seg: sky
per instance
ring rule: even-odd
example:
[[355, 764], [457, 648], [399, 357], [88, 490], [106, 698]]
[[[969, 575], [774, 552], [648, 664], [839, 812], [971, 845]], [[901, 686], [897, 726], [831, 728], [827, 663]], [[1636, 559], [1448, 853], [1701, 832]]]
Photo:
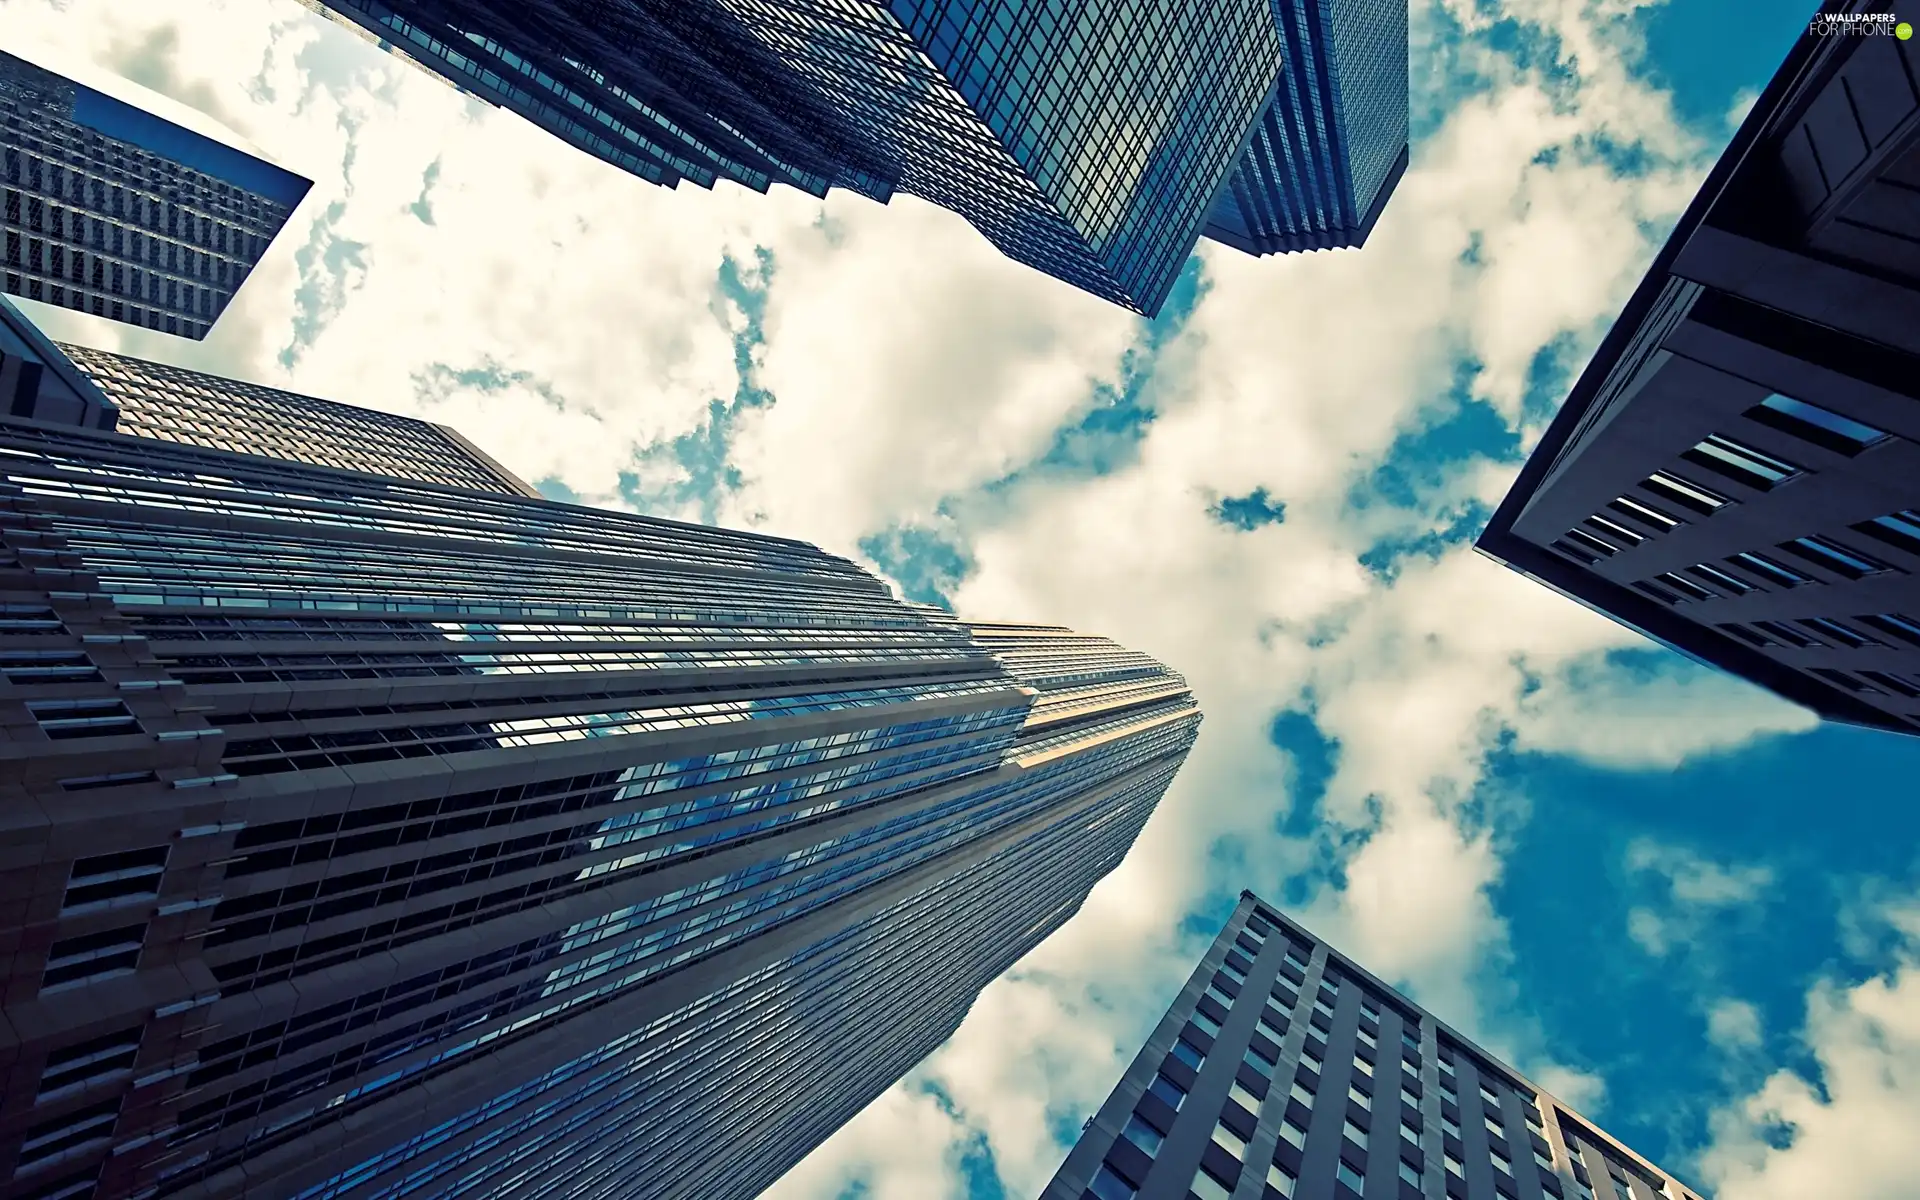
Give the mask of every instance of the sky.
[[976, 617], [1064, 623], [1154, 654], [1189, 677], [1207, 718], [1196, 750], [1129, 857], [1066, 926], [983, 993], [956, 1037], [787, 1175], [773, 1200], [989, 1200], [1036, 1195], [1181, 985], [1241, 889], [1252, 888], [1660, 1164], [1723, 1200], [1883, 1200], [1920, 1192], [1920, 807], [1910, 803], [1920, 741], [1838, 727], [1676, 656], [1474, 554], [1470, 543], [1738, 120], [1813, 8], [1809, 0], [1413, 0], [1413, 163], [1364, 250], [1256, 259], [1203, 245], [1161, 316], [1149, 323], [1003, 259], [958, 218], [918, 201], [648, 186], [478, 103], [284, 0], [0, 0], [7, 47], [68, 56], [217, 120], [316, 186], [207, 341], [188, 343], [22, 302], [56, 337], [452, 424], [551, 496], [800, 537], [868, 563], [909, 595]]

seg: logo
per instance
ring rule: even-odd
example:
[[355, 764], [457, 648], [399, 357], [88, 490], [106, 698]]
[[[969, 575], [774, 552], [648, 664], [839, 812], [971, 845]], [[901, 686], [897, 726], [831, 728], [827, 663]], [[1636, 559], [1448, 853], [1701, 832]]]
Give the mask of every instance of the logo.
[[1884, 36], [1907, 40], [1913, 36], [1913, 26], [1907, 22], [1900, 21], [1894, 13], [1852, 13], [1820, 14], [1809, 23], [1809, 33], [1816, 36]]

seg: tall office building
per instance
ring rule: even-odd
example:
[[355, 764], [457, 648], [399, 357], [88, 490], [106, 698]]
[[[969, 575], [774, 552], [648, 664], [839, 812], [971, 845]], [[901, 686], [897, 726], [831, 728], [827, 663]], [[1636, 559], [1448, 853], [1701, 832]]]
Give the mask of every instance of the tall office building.
[[[0, 1197], [102, 1197], [620, 1196], [712, 1200], [754, 1196], [953, 1031], [979, 989], [1068, 918], [1128, 848], [1186, 755], [1200, 719], [1185, 683], [1145, 656], [1058, 628], [972, 624], [899, 599], [858, 567], [802, 543], [530, 499], [474, 459], [467, 487], [442, 483], [452, 443], [394, 440], [388, 417], [277, 394], [244, 394], [249, 413], [292, 404], [275, 458], [36, 419], [0, 417], [0, 948], [8, 967], [0, 1017]], [[125, 428], [212, 429], [238, 385], [108, 356], [80, 356], [125, 407]]]
[[1168, 1012], [1049, 1184], [1040, 1200], [1522, 1200], [1700, 1200], [1698, 1195], [1250, 894], [1244, 892], [1235, 911]]
[[844, 187], [883, 203], [899, 190], [959, 213], [1008, 256], [1134, 311], [1157, 313], [1202, 232], [1252, 254], [1361, 244], [1407, 162], [1407, 0], [1154, 0], [1098, 7], [1007, 0], [303, 0], [478, 97], [516, 112], [581, 149], [656, 184], [735, 182], [762, 192], [777, 181], [819, 196]]
[[1485, 553], [1677, 650], [1755, 682], [1830, 719], [1912, 734], [1920, 724], [1920, 381], [1920, 209], [1910, 201], [1920, 183], [1920, 44], [1855, 21], [1844, 36], [1833, 18], [1886, 7], [1832, 0], [1768, 85], [1568, 398], [1478, 543]]
[[184, 337], [203, 338], [308, 190], [309, 182], [263, 160], [0, 51], [0, 149], [4, 154], [4, 289], [7, 293]]

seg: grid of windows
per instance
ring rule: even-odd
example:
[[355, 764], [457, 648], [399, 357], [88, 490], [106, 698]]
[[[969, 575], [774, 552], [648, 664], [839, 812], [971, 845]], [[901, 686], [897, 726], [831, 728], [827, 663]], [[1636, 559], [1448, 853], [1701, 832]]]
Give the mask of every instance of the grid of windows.
[[531, 488], [439, 426], [424, 421], [342, 404], [74, 345], [60, 347], [120, 410], [115, 431], [139, 437], [363, 472], [398, 479], [521, 496], [533, 495]]
[[[192, 338], [203, 338], [291, 213], [306, 183], [253, 159], [249, 173], [275, 176], [274, 195], [250, 189], [130, 139], [153, 136], [138, 125], [167, 123], [142, 113], [132, 121], [112, 119], [123, 106], [13, 56], [0, 53], [0, 152], [3, 156], [5, 288], [15, 295]], [[169, 125], [159, 144], [197, 143], [200, 136]]]
[[[1189, 1195], [1355, 1197], [1384, 1195], [1419, 1200], [1429, 1180], [1441, 1181], [1449, 1198], [1570, 1196], [1585, 1168], [1552, 1163], [1548, 1122], [1606, 1148], [1603, 1155], [1618, 1180], [1640, 1175], [1652, 1195], [1695, 1195], [1502, 1067], [1334, 951], [1245, 892], [1239, 905], [1154, 1037], [1135, 1060], [1040, 1199], [1083, 1200], [1112, 1192], [1152, 1200], [1189, 1200]], [[1240, 1009], [1285, 1003], [1289, 1023], [1306, 1027], [1274, 1052], [1284, 1081], [1269, 1089], [1252, 1048], [1262, 1040]], [[1228, 1098], [1217, 1114], [1186, 1099], [1223, 1090]], [[1395, 1079], [1401, 1105], [1386, 1105], [1374, 1080]], [[1520, 1110], [1511, 1122], [1535, 1160], [1530, 1165], [1508, 1133], [1509, 1108]], [[1212, 1005], [1217, 1033], [1189, 1018]], [[1440, 1086], [1434, 1091], [1420, 1082], [1429, 1057]]]
[[[13, 504], [61, 564], [47, 603], [9, 603], [0, 629], [39, 637], [86, 618], [158, 675], [132, 703], [29, 692], [51, 755], [89, 750], [62, 741], [164, 712], [206, 726], [99, 743], [129, 761], [65, 771], [40, 800], [72, 811], [98, 799], [175, 808], [174, 787], [216, 787], [217, 824], [197, 817], [63, 863], [66, 888], [41, 983], [49, 1004], [67, 987], [132, 1007], [45, 1051], [41, 1090], [64, 1108], [124, 1095], [136, 1074], [184, 1095], [119, 1119], [114, 1171], [143, 1170], [160, 1197], [247, 1180], [278, 1194], [407, 1193], [429, 1178], [443, 1195], [580, 1191], [639, 1177], [672, 1196], [745, 1195], [770, 1181], [953, 1031], [979, 988], [1066, 919], [1138, 835], [1194, 740], [1199, 714], [1184, 682], [1148, 657], [1056, 627], [974, 624], [901, 600], [852, 564], [800, 543], [421, 483], [348, 477], [333, 469], [73, 430], [0, 428]], [[64, 1172], [106, 1160], [106, 1136], [36, 1128]], [[207, 777], [112, 769], [161, 753], [195, 752]], [[548, 1071], [599, 1029], [639, 1030], [649, 1046], [601, 1035], [602, 1050]], [[38, 688], [37, 671], [86, 663], [25, 657], [4, 664]], [[717, 1156], [711, 1130], [749, 1127], [765, 1134]], [[167, 990], [209, 971], [215, 990], [176, 998]], [[783, 970], [818, 945], [834, 967]], [[838, 1004], [887, 1021], [824, 1019]], [[856, 950], [834, 939], [852, 928], [873, 935]]]
[[[633, 0], [617, 7], [576, 0], [448, 8], [415, 0], [340, 0], [327, 6], [460, 86], [523, 114], [584, 150], [658, 184], [731, 178], [762, 191], [776, 180], [815, 193], [842, 186], [882, 201], [903, 190], [959, 213], [1007, 255], [1138, 312], [1157, 312], [1207, 221], [1208, 213], [1280, 78], [1288, 79], [1312, 157], [1271, 149], [1259, 180], [1262, 198], [1343, 188], [1362, 215], [1386, 189], [1406, 137], [1405, 4], [1379, 0], [1310, 5], [1310, 17], [1257, 0], [1118, 0], [1089, 19], [1070, 6], [1002, 0], [896, 0], [888, 4], [814, 0]], [[1287, 56], [1294, 40], [1313, 48]]]

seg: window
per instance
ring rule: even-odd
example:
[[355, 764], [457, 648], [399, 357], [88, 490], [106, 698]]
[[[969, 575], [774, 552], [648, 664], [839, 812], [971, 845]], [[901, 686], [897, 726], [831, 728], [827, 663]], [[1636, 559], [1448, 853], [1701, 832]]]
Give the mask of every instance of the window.
[[1688, 573], [1704, 581], [1728, 596], [1737, 597], [1757, 590], [1755, 585], [1712, 566], [1707, 564], [1699, 564], [1686, 569]]
[[1463, 1136], [1460, 1126], [1443, 1112], [1442, 1117], [1442, 1125], [1446, 1133], [1458, 1140]]
[[1343, 1122], [1343, 1135], [1364, 1150], [1368, 1144], [1368, 1131], [1358, 1125], [1349, 1118]]
[[1101, 1200], [1132, 1200], [1137, 1194], [1137, 1189], [1123, 1179], [1103, 1162], [1090, 1182], [1089, 1189]]
[[1501, 1173], [1510, 1177], [1513, 1175], [1510, 1161], [1496, 1150], [1489, 1154], [1491, 1161], [1495, 1169]]
[[1863, 615], [1858, 618], [1861, 622], [1889, 635], [1913, 645], [1920, 646], [1920, 619], [1895, 613]]
[[1271, 1074], [1275, 1064], [1264, 1058], [1255, 1047], [1250, 1047], [1243, 1055], [1243, 1062], [1257, 1071], [1264, 1076]]
[[122, 701], [116, 699], [30, 700], [28, 708], [47, 737], [58, 740], [86, 737], [110, 736], [142, 732], [139, 724]]
[[1608, 507], [1616, 512], [1637, 520], [1658, 531], [1665, 532], [1677, 527], [1682, 522], [1677, 518], [1651, 505], [1627, 496], [1623, 496], [1609, 503]]
[[1858, 531], [1911, 553], [1920, 553], [1920, 512], [1904, 510], [1853, 526]]
[[1378, 1040], [1363, 1028], [1357, 1030], [1357, 1037], [1359, 1042], [1369, 1048], [1377, 1048]]
[[1270, 930], [1262, 925], [1256, 918], [1250, 917], [1245, 927], [1245, 934], [1258, 942], [1264, 942]]
[[1217, 1123], [1212, 1135], [1212, 1141], [1238, 1160], [1244, 1159], [1247, 1142], [1224, 1123]]
[[1840, 454], [1852, 456], [1887, 437], [1885, 432], [1846, 417], [1825, 408], [1775, 393], [1744, 414], [1749, 419]]
[[1323, 995], [1316, 995], [1313, 1004], [1313, 1009], [1325, 1016], [1329, 1017], [1333, 1016], [1333, 1009], [1327, 998]]
[[1360, 1004], [1362, 1012], [1377, 1022], [1382, 1015], [1379, 1001], [1372, 996], [1363, 994]]
[[1709, 600], [1717, 598], [1715, 593], [1692, 580], [1671, 572], [1667, 572], [1654, 577], [1662, 584], [1686, 598], [1695, 601]]
[[1310, 1109], [1314, 1106], [1314, 1094], [1306, 1087], [1304, 1083], [1296, 1079], [1292, 1085], [1289, 1093], [1291, 1097]]
[[1415, 1030], [1403, 1028], [1401, 1037], [1404, 1047], [1417, 1052], [1420, 1047], [1419, 1039]]
[[1270, 1007], [1263, 1009], [1259, 1022], [1260, 1029], [1277, 1041], [1284, 1036], [1287, 1026], [1286, 1017], [1274, 1009]]
[[1857, 579], [1891, 570], [1887, 564], [1829, 539], [1815, 536], [1806, 536], [1781, 544], [1781, 549], [1848, 579]]
[[1304, 971], [1308, 965], [1307, 961], [1301, 958], [1295, 948], [1289, 947], [1285, 955], [1285, 963], [1299, 970]]
[[1366, 1110], [1371, 1112], [1371, 1097], [1366, 1093], [1349, 1084], [1349, 1095], [1352, 1100]]
[[1296, 1177], [1278, 1162], [1269, 1165], [1266, 1179], [1267, 1185], [1282, 1197], [1293, 1198], [1297, 1181]]
[[143, 1033], [142, 1026], [129, 1029], [66, 1047], [49, 1054], [39, 1082], [38, 1096], [44, 1097], [51, 1093], [90, 1080], [129, 1070], [135, 1061]]
[[1398, 1164], [1398, 1171], [1400, 1179], [1404, 1182], [1417, 1188], [1422, 1184], [1422, 1176], [1420, 1170], [1404, 1159], [1399, 1159]]
[[1190, 1186], [1191, 1193], [1203, 1200], [1231, 1200], [1231, 1189], [1202, 1166], [1196, 1171]]
[[1626, 1180], [1618, 1176], [1611, 1177], [1616, 1192], [1620, 1200], [1634, 1200], [1629, 1184]]
[[1630, 548], [1645, 540], [1645, 535], [1599, 515], [1595, 515], [1583, 523], [1586, 527], [1614, 544]]
[[1364, 1194], [1365, 1183], [1363, 1175], [1342, 1159], [1336, 1166], [1336, 1178], [1356, 1193]]
[[1370, 1079], [1373, 1075], [1373, 1064], [1367, 1060], [1356, 1055], [1354, 1062], [1355, 1071], [1361, 1075]]
[[1418, 1148], [1421, 1140], [1419, 1131], [1403, 1121], [1399, 1126], [1400, 1137], [1413, 1147]]
[[1803, 473], [1803, 468], [1731, 438], [1712, 434], [1681, 456], [1689, 462], [1758, 490], [1766, 491]]
[[1322, 1059], [1315, 1051], [1315, 1047], [1310, 1043], [1302, 1047], [1301, 1062], [1316, 1074], [1324, 1074], [1324, 1064]]
[[51, 1157], [89, 1142], [110, 1137], [117, 1122], [122, 1098], [117, 1097], [91, 1105], [69, 1114], [30, 1127], [21, 1146], [19, 1162], [23, 1165]]
[[1741, 551], [1725, 560], [1732, 565], [1749, 570], [1768, 582], [1784, 587], [1793, 587], [1813, 582], [1811, 577], [1762, 554]]
[[146, 929], [145, 922], [57, 941], [51, 946], [42, 987], [48, 988], [127, 973], [133, 970], [139, 959]]
[[1121, 1134], [1124, 1138], [1150, 1157], [1156, 1155], [1164, 1140], [1163, 1135], [1136, 1114], [1130, 1117]]
[[1255, 1095], [1236, 1079], [1230, 1087], [1229, 1098], [1250, 1113], [1256, 1115], [1260, 1112], [1262, 1105], [1262, 1099]]
[[1203, 1010], [1196, 1009], [1192, 1015], [1192, 1021], [1210, 1035], [1216, 1036], [1220, 1034], [1222, 1027], [1220, 1023], [1216, 1021]]
[[1418, 1111], [1420, 1098], [1416, 1092], [1403, 1087], [1401, 1093], [1403, 1104], [1407, 1107]]
[[1283, 1119], [1280, 1132], [1282, 1138], [1297, 1149], [1303, 1148], [1306, 1135], [1306, 1130], [1294, 1123], [1291, 1118]]
[[1186, 1090], [1164, 1074], [1157, 1074], [1148, 1089], [1148, 1093], [1155, 1096], [1177, 1112], [1187, 1095]]
[[1237, 983], [1244, 984], [1247, 978], [1246, 974], [1238, 968], [1229, 960], [1221, 964], [1221, 971]]
[[1497, 1121], [1491, 1117], [1483, 1117], [1483, 1122], [1488, 1132], [1496, 1136], [1505, 1137], [1504, 1127]]
[[1224, 1008], [1231, 1010], [1235, 998], [1229, 995], [1215, 983], [1210, 984], [1204, 995], [1214, 1000]]
[[1196, 1071], [1200, 1069], [1205, 1060], [1205, 1054], [1183, 1037], [1177, 1040], [1171, 1052], [1172, 1056]]
[[1667, 472], [1656, 472], [1640, 485], [1658, 497], [1702, 515], [1712, 515], [1730, 503], [1729, 499], [1682, 476]]
[[0, 670], [9, 682], [17, 684], [50, 684], [100, 681], [101, 677], [84, 652], [73, 650], [13, 650], [0, 653]]
[[144, 849], [83, 858], [74, 861], [61, 910], [67, 912], [116, 901], [157, 895], [169, 852], [167, 845]]
[[1800, 624], [1833, 642], [1849, 648], [1857, 648], [1882, 645], [1877, 639], [1862, 633], [1839, 621], [1822, 616], [1800, 619]]
[[1457, 1177], [1464, 1178], [1464, 1168], [1462, 1163], [1450, 1153], [1443, 1153], [1443, 1159], [1446, 1171]]

